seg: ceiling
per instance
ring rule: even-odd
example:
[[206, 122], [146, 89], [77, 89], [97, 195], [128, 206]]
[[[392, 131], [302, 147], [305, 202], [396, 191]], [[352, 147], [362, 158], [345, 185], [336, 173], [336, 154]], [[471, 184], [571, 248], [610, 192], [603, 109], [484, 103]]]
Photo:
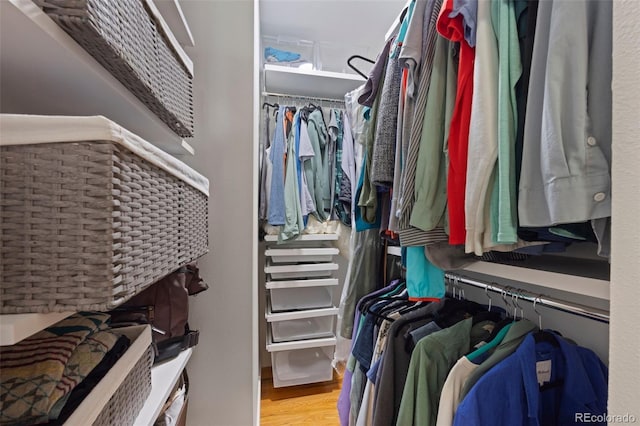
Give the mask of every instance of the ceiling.
[[406, 3], [406, 0], [260, 0], [260, 21], [263, 46], [274, 44], [279, 49], [310, 55], [319, 69], [342, 72], [353, 72], [346, 66], [346, 59], [350, 56], [356, 54], [374, 59], [383, 46], [386, 33]]

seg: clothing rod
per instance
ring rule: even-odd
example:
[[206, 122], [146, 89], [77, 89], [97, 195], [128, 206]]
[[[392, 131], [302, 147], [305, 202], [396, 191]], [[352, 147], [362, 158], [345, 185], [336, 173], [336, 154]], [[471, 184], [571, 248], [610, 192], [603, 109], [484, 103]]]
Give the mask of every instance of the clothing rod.
[[523, 300], [560, 311], [602, 322], [609, 323], [609, 312], [604, 310], [558, 299], [543, 295], [533, 295], [522, 289], [510, 287], [505, 287], [495, 283], [488, 283], [469, 278], [461, 275], [450, 273], [445, 273], [445, 278], [453, 283], [464, 284], [491, 291], [496, 293], [500, 293], [510, 297], [517, 297], [517, 300]]
[[269, 92], [262, 92], [262, 96], [271, 97], [278, 97], [292, 99], [309, 100], [313, 100], [327, 102], [331, 102], [344, 104], [344, 99], [337, 99], [317, 97], [311, 96], [295, 95], [279, 93]]

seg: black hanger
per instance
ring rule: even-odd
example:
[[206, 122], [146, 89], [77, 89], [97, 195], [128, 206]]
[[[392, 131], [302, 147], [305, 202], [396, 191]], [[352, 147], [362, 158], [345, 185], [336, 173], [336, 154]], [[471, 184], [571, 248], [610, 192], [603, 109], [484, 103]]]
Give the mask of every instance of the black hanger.
[[361, 76], [366, 79], [369, 77], [363, 73], [355, 66], [350, 62], [354, 59], [360, 59], [372, 64], [376, 64], [374, 63], [376, 62], [368, 58], [364, 57], [360, 55], [353, 55], [347, 59], [347, 62], [348, 66]]
[[278, 109], [279, 108], [279, 104], [277, 103], [271, 104], [267, 102], [264, 102], [262, 105], [263, 110], [266, 107], [270, 107]]
[[548, 331], [543, 330], [539, 330], [539, 331], [534, 333], [533, 336], [536, 343], [546, 342], [551, 344], [551, 345], [555, 347], [559, 347], [558, 337], [555, 334]]

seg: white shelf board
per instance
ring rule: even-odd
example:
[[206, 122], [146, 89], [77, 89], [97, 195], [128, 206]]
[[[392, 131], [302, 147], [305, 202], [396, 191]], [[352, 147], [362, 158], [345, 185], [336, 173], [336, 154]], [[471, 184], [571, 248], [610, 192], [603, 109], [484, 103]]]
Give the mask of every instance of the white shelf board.
[[[301, 241], [333, 241], [338, 240], [338, 234], [304, 234], [293, 240], [287, 241], [284, 243], [291, 243]], [[268, 242], [278, 242], [278, 235], [265, 235], [264, 239]]]
[[71, 315], [74, 312], [55, 312], [43, 314], [36, 313], [20, 314], [10, 314], [0, 315], [0, 346], [12, 345], [54, 324]]
[[182, 145], [182, 138], [177, 135], [55, 23], [31, 0], [0, 1], [0, 98], [0, 112], [8, 113], [52, 115], [103, 115], [171, 154], [191, 154]]
[[157, 8], [174, 35], [178, 43], [183, 46], [194, 47], [195, 43], [191, 30], [185, 17], [181, 6], [179, 0], [153, 0]]
[[152, 388], [151, 393], [135, 421], [134, 425], [138, 426], [147, 425], [153, 425], [169, 395], [177, 382], [182, 371], [188, 362], [193, 352], [193, 348], [188, 348], [182, 352], [175, 358], [154, 366], [151, 371], [152, 379]]
[[151, 344], [151, 328], [147, 325], [128, 327], [117, 330], [128, 336], [131, 341], [131, 345], [124, 354], [93, 389], [68, 419], [64, 424], [69, 426], [80, 425], [91, 425], [96, 419], [111, 397], [129, 373], [144, 354]]
[[496, 263], [479, 261], [472, 264], [462, 269], [462, 271], [468, 271], [515, 281], [532, 284], [541, 287], [548, 288], [605, 300], [609, 300], [610, 282], [606, 280], [598, 279], [539, 269], [534, 269], [521, 266], [508, 265]]
[[345, 94], [361, 86], [366, 81], [359, 75], [316, 70], [303, 70], [298, 68], [269, 64], [265, 64], [264, 69], [264, 88], [267, 93], [277, 93], [298, 96], [316, 97], [340, 100], [343, 100]]

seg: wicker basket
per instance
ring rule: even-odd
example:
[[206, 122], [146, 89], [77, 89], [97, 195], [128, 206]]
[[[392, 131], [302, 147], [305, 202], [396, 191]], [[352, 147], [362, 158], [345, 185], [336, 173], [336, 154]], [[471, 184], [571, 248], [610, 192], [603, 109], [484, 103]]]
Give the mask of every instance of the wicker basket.
[[168, 39], [143, 0], [33, 0], [50, 17], [80, 45], [177, 134], [183, 137], [193, 137], [192, 76], [172, 48]]
[[95, 426], [124, 426], [133, 425], [137, 417], [151, 392], [151, 367], [153, 363], [153, 351], [151, 346], [136, 364], [112, 396], [93, 424]]
[[169, 273], [207, 253], [207, 196], [161, 168], [133, 154], [122, 146], [111, 141], [87, 141], [79, 142], [0, 146], [0, 313], [16, 313], [91, 310], [110, 310]]

